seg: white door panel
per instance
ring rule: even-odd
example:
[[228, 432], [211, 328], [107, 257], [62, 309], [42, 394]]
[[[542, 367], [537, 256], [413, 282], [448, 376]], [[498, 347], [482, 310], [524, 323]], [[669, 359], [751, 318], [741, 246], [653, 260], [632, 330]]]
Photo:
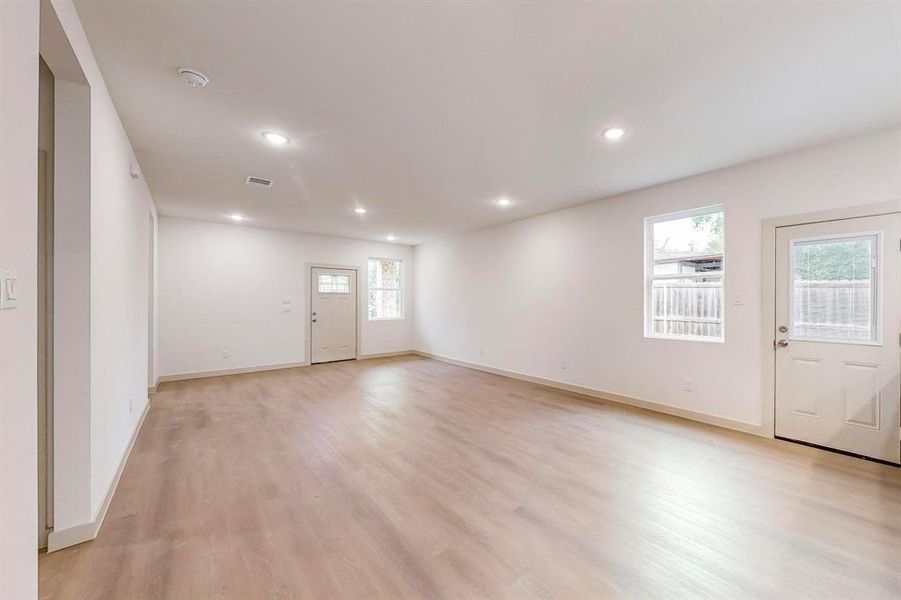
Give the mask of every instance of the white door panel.
[[352, 359], [356, 357], [356, 321], [357, 317], [356, 302], [357, 291], [356, 271], [343, 269], [312, 268], [311, 291], [311, 363], [317, 363]]
[[901, 337], [901, 213], [787, 227], [777, 229], [776, 308], [776, 366], [775, 425], [776, 435], [896, 463], [901, 462], [901, 380]]

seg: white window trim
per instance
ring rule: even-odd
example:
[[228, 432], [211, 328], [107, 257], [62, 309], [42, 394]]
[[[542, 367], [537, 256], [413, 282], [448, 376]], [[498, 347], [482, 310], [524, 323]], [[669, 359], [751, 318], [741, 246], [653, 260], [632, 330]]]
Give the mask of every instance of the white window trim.
[[[367, 280], [366, 311], [368, 321], [400, 321], [406, 319], [405, 312], [405, 265], [403, 259], [384, 257], [369, 257], [367, 261], [366, 282]], [[398, 291], [400, 299], [400, 316], [392, 317], [373, 317], [369, 316], [369, 291], [380, 291]], [[389, 261], [399, 263], [399, 275], [398, 288], [369, 287], [369, 265], [371, 261]]]
[[[724, 205], [719, 204], [645, 217], [644, 224], [644, 337], [650, 339], [659, 339], [694, 342], [711, 343], [725, 343], [726, 317], [727, 306], [726, 297], [726, 254], [725, 250], [726, 242], [726, 222]], [[722, 283], [722, 311], [723, 317], [722, 332], [720, 337], [679, 335], [654, 333], [652, 322], [652, 303], [653, 283], [656, 280], [675, 279], [708, 278], [712, 275], [716, 276], [717, 272], [654, 275], [654, 246], [653, 231], [655, 223], [694, 217], [715, 212], [723, 212], [723, 255], [722, 268], [718, 275]]]

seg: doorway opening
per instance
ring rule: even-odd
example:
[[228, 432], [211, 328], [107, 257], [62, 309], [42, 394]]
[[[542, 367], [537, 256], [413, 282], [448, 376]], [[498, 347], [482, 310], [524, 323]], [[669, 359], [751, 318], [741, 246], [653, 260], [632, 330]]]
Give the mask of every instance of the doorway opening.
[[91, 89], [51, 2], [41, 2], [40, 9], [38, 165], [39, 172], [37, 245], [37, 398], [38, 436], [38, 526], [36, 546], [51, 552], [71, 543], [72, 532], [93, 518], [90, 469], [91, 425], [91, 349], [90, 342], [91, 320]]
[[148, 309], [147, 319], [148, 327], [147, 337], [148, 341], [147, 355], [148, 359], [147, 371], [148, 385], [148, 391], [153, 394], [156, 390], [155, 350], [155, 290], [156, 256], [155, 223], [154, 216], [151, 211], [148, 215], [148, 299], [147, 305]]
[[40, 57], [39, 63], [38, 188], [37, 208], [38, 212], [37, 245], [37, 367], [38, 421], [38, 549], [47, 548], [49, 534], [53, 527], [53, 354], [53, 285], [54, 225], [54, 75], [44, 60]]

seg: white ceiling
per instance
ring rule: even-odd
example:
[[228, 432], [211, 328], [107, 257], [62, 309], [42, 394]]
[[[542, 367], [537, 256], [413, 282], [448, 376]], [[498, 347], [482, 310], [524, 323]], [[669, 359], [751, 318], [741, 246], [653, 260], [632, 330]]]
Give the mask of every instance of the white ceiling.
[[[414, 244], [560, 208], [787, 150], [901, 123], [901, 2], [593, 3], [413, 2], [409, 3], [261, 2], [108, 2], [79, 0], [78, 10], [161, 213], [221, 221], [230, 211], [247, 214], [250, 224], [376, 240], [395, 232], [399, 242]], [[191, 89], [175, 75], [178, 66], [196, 66], [213, 79], [206, 89]], [[623, 124], [629, 132], [618, 144], [595, 140], [595, 132], [610, 124]], [[285, 148], [270, 147], [260, 136], [265, 129], [285, 132], [294, 142]], [[274, 179], [272, 190], [251, 189], [242, 182], [248, 174]], [[501, 193], [516, 199], [512, 207], [502, 210], [491, 203]], [[352, 212], [356, 202], [369, 209], [363, 217]]]

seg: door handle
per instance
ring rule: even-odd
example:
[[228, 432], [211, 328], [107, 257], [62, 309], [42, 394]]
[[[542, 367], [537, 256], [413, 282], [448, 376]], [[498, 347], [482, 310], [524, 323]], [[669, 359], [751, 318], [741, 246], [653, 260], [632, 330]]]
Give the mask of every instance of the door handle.
[[789, 345], [787, 340], [785, 339], [779, 339], [775, 344], [776, 346], [780, 348], [784, 348], [788, 346]]

